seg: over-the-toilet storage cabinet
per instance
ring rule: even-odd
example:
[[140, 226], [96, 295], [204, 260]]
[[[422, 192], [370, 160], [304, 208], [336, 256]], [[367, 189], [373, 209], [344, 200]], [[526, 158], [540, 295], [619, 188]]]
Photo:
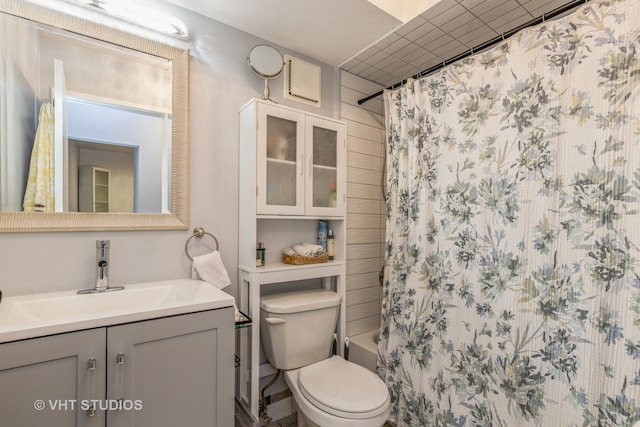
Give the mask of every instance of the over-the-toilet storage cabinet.
[[[253, 99], [240, 109], [239, 194], [239, 296], [241, 308], [254, 319], [252, 327], [243, 333], [251, 337], [241, 340], [242, 354], [238, 392], [241, 400], [249, 406], [253, 415], [258, 416], [259, 353], [260, 317], [259, 302], [261, 286], [276, 283], [291, 282], [308, 279], [322, 279], [323, 285], [344, 295], [338, 325], [338, 334], [341, 341], [345, 332], [344, 304], [346, 265], [345, 241], [346, 131], [344, 122], [262, 100]], [[291, 265], [282, 263], [282, 250], [296, 243], [305, 242], [316, 243], [319, 219], [328, 220], [335, 237], [335, 260], [319, 264]], [[264, 242], [266, 249], [266, 266], [256, 268], [256, 244]]]

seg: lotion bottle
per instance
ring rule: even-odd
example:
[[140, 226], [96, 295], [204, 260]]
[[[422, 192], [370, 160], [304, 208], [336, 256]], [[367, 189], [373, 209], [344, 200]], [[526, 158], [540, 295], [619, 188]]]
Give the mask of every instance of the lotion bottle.
[[333, 233], [331, 229], [328, 230], [327, 241], [327, 253], [329, 261], [334, 259], [335, 242]]

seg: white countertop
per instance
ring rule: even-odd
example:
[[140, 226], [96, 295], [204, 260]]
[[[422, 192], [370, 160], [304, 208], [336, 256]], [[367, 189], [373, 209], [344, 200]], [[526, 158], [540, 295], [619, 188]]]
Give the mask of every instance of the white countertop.
[[234, 298], [230, 295], [204, 281], [188, 279], [175, 279], [177, 280], [160, 281], [126, 285], [124, 290], [101, 293], [79, 295], [76, 290], [6, 297], [0, 303], [0, 343], [48, 335], [119, 324], [187, 313], [234, 306]]

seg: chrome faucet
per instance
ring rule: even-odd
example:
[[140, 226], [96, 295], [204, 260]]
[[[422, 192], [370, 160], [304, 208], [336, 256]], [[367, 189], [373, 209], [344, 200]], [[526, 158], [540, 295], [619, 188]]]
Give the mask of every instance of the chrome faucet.
[[109, 256], [110, 240], [96, 240], [96, 256], [95, 289], [99, 291], [103, 291], [109, 288]]
[[110, 240], [96, 240], [96, 257], [95, 284], [94, 288], [84, 289], [78, 291], [79, 294], [96, 293], [120, 290], [124, 289], [124, 286], [117, 286], [113, 287], [109, 286], [109, 258]]

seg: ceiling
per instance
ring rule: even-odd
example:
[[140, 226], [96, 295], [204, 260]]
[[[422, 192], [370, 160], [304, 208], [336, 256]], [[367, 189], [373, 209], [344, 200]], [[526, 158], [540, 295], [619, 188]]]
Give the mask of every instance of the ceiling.
[[173, 3], [297, 52], [342, 69], [386, 87], [392, 85], [465, 52], [566, 4], [570, 0], [444, 0], [423, 2], [428, 8], [425, 12], [412, 14], [413, 18], [403, 18], [404, 22], [365, 0], [256, 0], [251, 2], [234, 0], [168, 0]]
[[294, 51], [331, 65], [339, 64], [373, 42], [383, 37], [402, 24], [400, 20], [375, 6], [367, 0], [185, 0], [167, 0], [170, 2]]

